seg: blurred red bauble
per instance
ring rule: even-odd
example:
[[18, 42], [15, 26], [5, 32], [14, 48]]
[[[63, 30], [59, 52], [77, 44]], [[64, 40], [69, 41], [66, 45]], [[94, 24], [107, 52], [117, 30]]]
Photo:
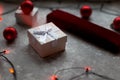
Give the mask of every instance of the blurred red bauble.
[[92, 12], [92, 10], [90, 6], [86, 5], [82, 6], [82, 8], [80, 10], [80, 11], [82, 18], [89, 18], [91, 16]]
[[21, 5], [20, 5], [23, 12], [23, 13], [28, 15], [29, 14], [30, 14], [33, 9], [34, 5], [33, 4], [30, 0], [26, 0], [24, 1], [23, 1]]
[[15, 28], [11, 27], [8, 27], [4, 29], [3, 34], [4, 38], [8, 41], [12, 41], [16, 39], [15, 38], [17, 37], [17, 32]]
[[113, 22], [113, 28], [116, 30], [120, 30], [120, 16], [119, 16], [115, 18]]

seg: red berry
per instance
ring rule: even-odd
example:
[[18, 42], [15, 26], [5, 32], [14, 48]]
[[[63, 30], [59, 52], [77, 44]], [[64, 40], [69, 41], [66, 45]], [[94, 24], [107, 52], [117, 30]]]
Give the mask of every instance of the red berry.
[[89, 18], [91, 16], [92, 12], [92, 10], [90, 6], [86, 5], [82, 6], [82, 8], [80, 10], [81, 16], [84, 18]]
[[33, 4], [30, 0], [25, 0], [24, 3], [23, 1], [21, 5], [20, 5], [23, 12], [23, 13], [28, 15], [29, 14], [30, 14], [33, 9], [34, 5]]
[[113, 28], [116, 30], [120, 30], [120, 16], [119, 16], [115, 18], [113, 22]]
[[15, 39], [17, 36], [17, 32], [15, 28], [11, 27], [9, 27], [5, 28], [5, 30], [3, 31], [3, 35], [4, 37], [7, 41], [11, 41], [15, 40]]

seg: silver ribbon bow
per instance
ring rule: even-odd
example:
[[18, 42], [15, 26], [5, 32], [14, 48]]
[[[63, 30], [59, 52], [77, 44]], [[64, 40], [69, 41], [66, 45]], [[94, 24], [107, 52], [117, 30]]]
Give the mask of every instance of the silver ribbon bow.
[[45, 43], [46, 43], [47, 36], [48, 37], [52, 40], [56, 40], [57, 38], [55, 32], [51, 29], [53, 28], [50, 28], [46, 30], [37, 31], [39, 30], [33, 32], [34, 36], [35, 34], [37, 38], [38, 37], [40, 41], [40, 42]]

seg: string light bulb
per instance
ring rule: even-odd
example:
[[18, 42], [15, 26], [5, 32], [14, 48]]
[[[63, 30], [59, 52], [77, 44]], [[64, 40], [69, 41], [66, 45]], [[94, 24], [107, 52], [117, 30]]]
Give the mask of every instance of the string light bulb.
[[56, 75], [52, 75], [51, 78], [51, 80], [58, 80], [58, 79]]
[[14, 76], [14, 80], [17, 80], [16, 71], [14, 66], [12, 62], [5, 56], [4, 55], [9, 53], [11, 51], [7, 50], [4, 50], [0, 52], [0, 57], [5, 59], [7, 63], [8, 62], [11, 66], [11, 68], [9, 68], [9, 72]]
[[3, 19], [0, 15], [0, 21], [1, 23]]
[[14, 69], [13, 68], [9, 68], [9, 71], [12, 75], [14, 73]]
[[83, 68], [86, 70], [84, 71], [88, 72], [92, 70], [90, 66], [87, 66]]
[[10, 52], [10, 50], [7, 50], [7, 49], [3, 51], [5, 55], [6, 54], [9, 54]]

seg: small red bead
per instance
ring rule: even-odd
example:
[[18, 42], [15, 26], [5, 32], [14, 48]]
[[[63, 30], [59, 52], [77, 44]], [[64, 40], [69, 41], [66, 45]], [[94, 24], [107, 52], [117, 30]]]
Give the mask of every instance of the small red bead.
[[81, 16], [84, 18], [89, 18], [91, 16], [92, 12], [92, 10], [90, 6], [86, 5], [82, 6], [82, 8], [80, 10]]
[[115, 18], [113, 22], [113, 28], [116, 30], [120, 30], [120, 16], [119, 16]]
[[21, 11], [22, 9], [23, 13], [28, 15], [29, 14], [30, 14], [33, 9], [34, 5], [33, 4], [30, 0], [26, 0], [25, 1], [24, 0], [20, 6], [21, 6]]
[[15, 28], [11, 27], [8, 27], [4, 29], [3, 34], [4, 38], [8, 41], [12, 41], [16, 39], [15, 38], [17, 37], [17, 32]]

